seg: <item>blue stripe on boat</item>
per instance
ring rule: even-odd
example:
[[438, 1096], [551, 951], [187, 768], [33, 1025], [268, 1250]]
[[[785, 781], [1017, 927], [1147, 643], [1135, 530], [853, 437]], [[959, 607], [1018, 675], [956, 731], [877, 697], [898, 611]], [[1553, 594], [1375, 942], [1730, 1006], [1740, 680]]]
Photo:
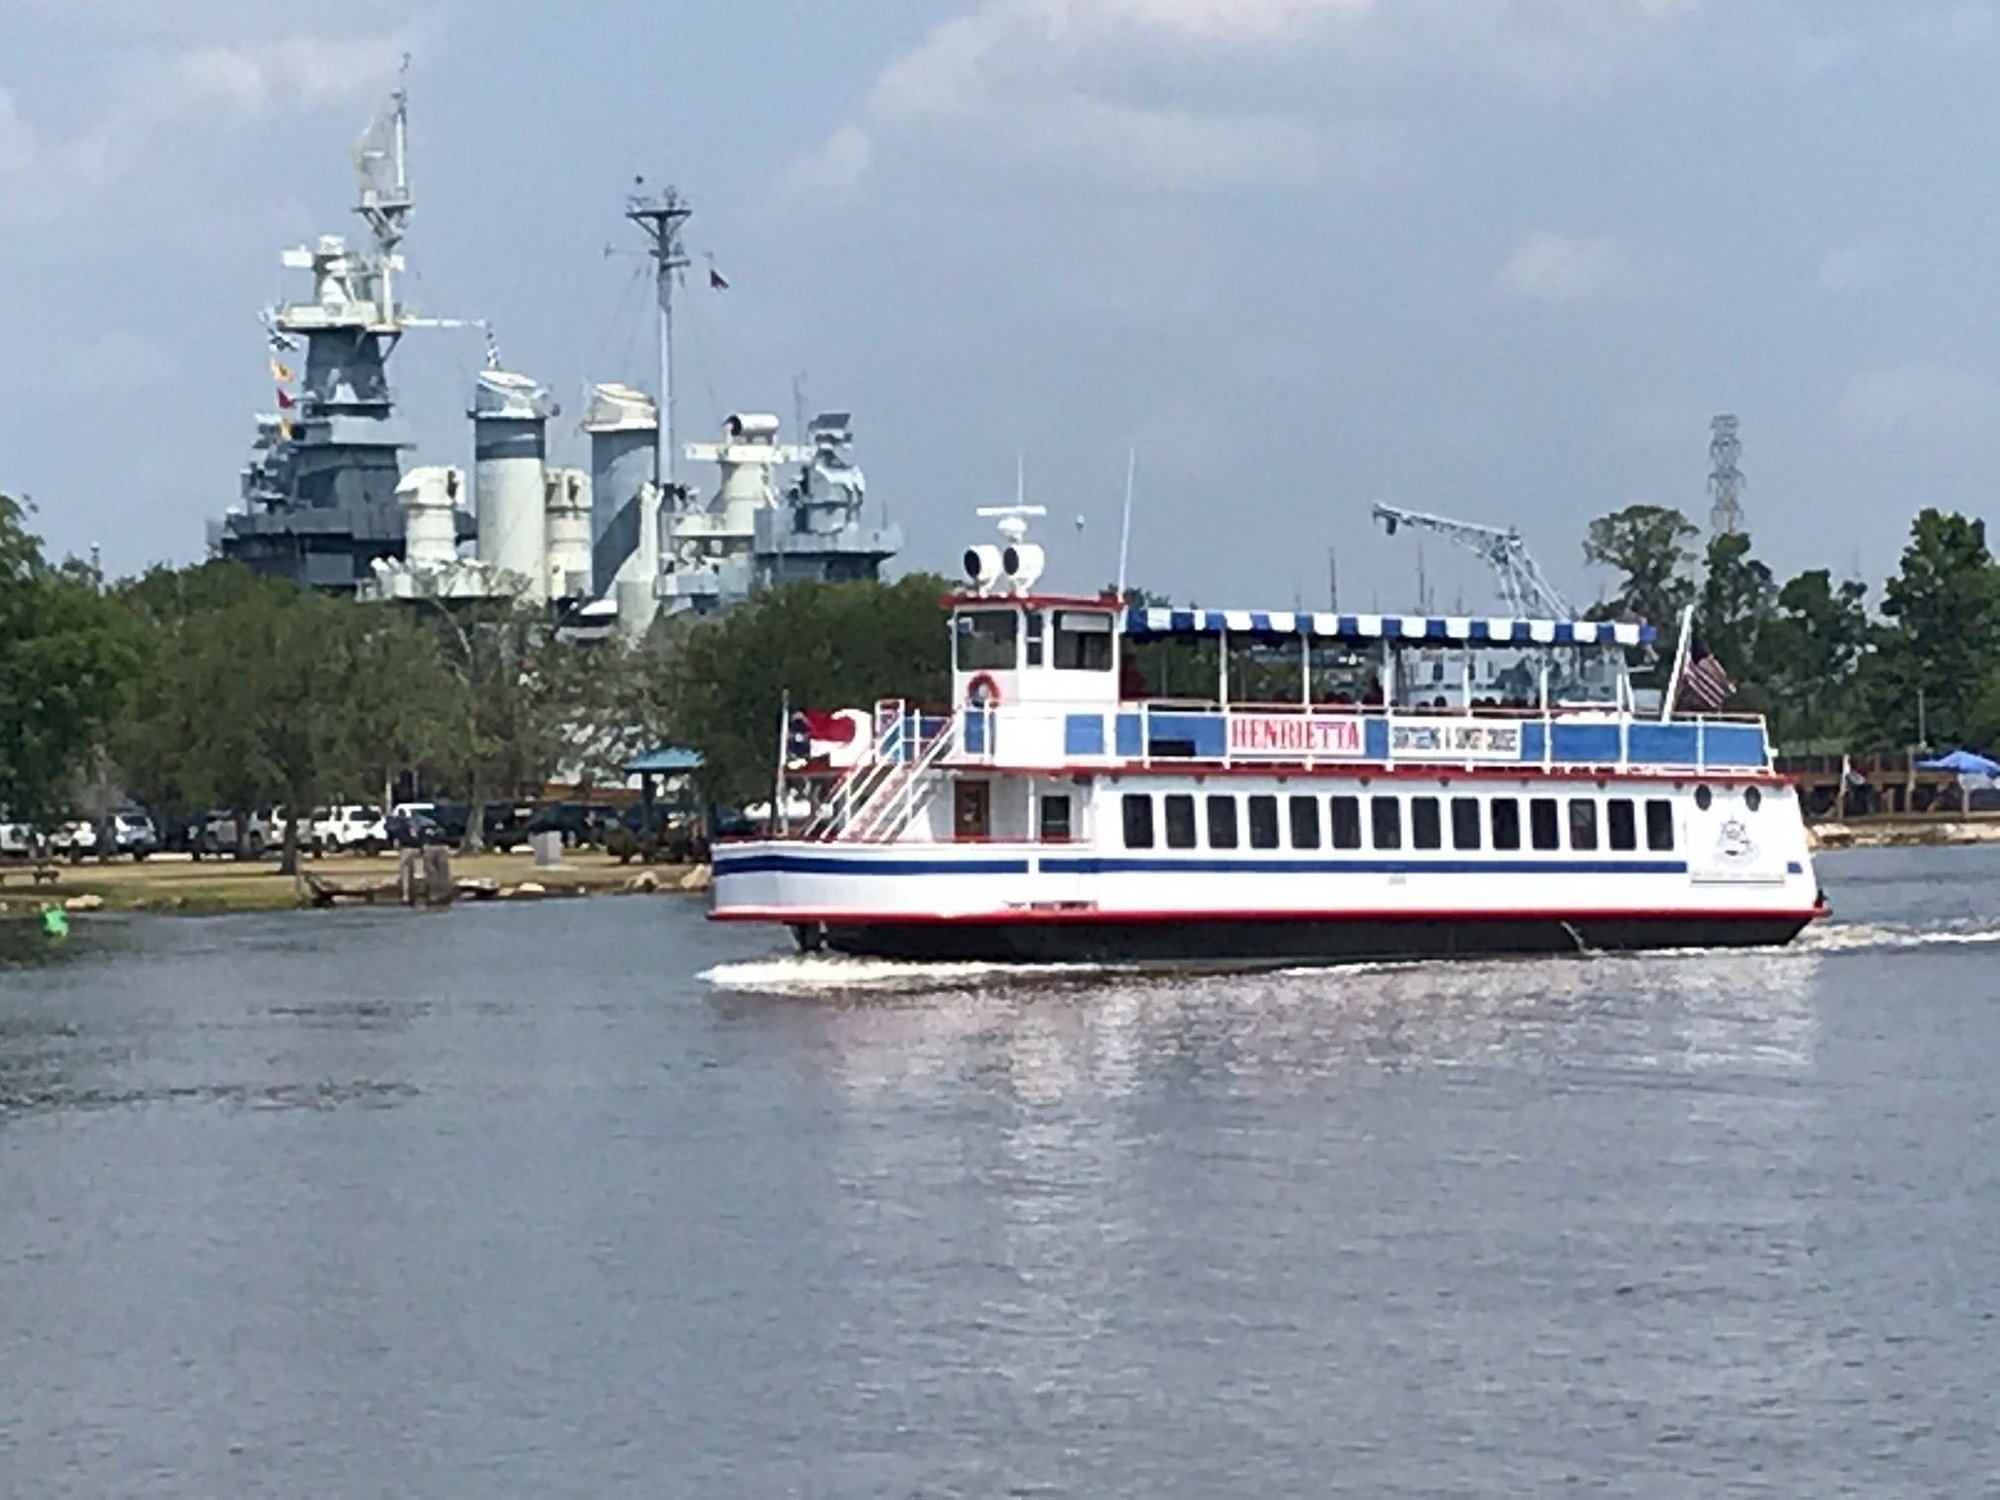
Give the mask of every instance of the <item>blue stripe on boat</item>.
[[[1548, 861], [1531, 860], [1297, 859], [1046, 856], [1039, 858], [1042, 873], [1069, 874], [1141, 873], [1350, 874], [1686, 874], [1686, 861], [1644, 860]], [[1030, 866], [1025, 858], [910, 859], [874, 859], [830, 853], [810, 854], [778, 851], [731, 857], [718, 851], [714, 865], [717, 876], [770, 872], [821, 873], [862, 877], [953, 874], [1027, 874]]]
[[718, 851], [714, 861], [714, 873], [719, 876], [777, 871], [862, 876], [888, 875], [893, 876], [963, 874], [1027, 874], [1030, 866], [1026, 858], [915, 859], [869, 859], [830, 854], [808, 854], [785, 851], [730, 857]]

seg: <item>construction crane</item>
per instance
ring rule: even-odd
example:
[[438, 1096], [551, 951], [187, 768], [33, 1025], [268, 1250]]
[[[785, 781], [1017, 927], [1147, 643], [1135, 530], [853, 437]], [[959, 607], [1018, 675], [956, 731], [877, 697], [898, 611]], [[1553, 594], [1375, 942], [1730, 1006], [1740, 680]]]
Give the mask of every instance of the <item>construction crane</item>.
[[1493, 526], [1378, 504], [1373, 507], [1373, 516], [1383, 523], [1386, 533], [1392, 536], [1402, 527], [1435, 532], [1484, 559], [1498, 576], [1501, 597], [1508, 608], [1518, 618], [1574, 619], [1573, 607], [1549, 581], [1528, 551], [1517, 529]]

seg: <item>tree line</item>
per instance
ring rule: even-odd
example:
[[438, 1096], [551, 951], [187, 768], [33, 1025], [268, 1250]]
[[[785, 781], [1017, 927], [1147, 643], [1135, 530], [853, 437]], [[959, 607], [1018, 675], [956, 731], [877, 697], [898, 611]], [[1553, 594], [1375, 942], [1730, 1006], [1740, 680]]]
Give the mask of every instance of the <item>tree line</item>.
[[1660, 662], [1672, 662], [1682, 612], [1692, 604], [1694, 633], [1738, 685], [1727, 709], [1766, 713], [1777, 745], [1790, 750], [1904, 750], [1914, 747], [1988, 746], [2000, 739], [2000, 568], [1989, 549], [1983, 520], [1927, 507], [1914, 518], [1897, 572], [1886, 580], [1873, 611], [1866, 584], [1822, 568], [1806, 570], [1780, 584], [1744, 532], [1716, 535], [1697, 553], [1698, 527], [1672, 508], [1636, 504], [1591, 522], [1585, 544], [1585, 558], [1619, 576], [1612, 598], [1591, 612], [1600, 617], [1633, 613], [1661, 625]]
[[[565, 639], [546, 612], [494, 602], [383, 604], [319, 595], [221, 561], [152, 571], [107, 585], [78, 563], [49, 560], [21, 504], [0, 495], [0, 818], [48, 825], [118, 791], [157, 811], [304, 809], [336, 800], [376, 800], [413, 779], [425, 794], [480, 804], [535, 795], [551, 780], [622, 784], [621, 765], [638, 751], [671, 740], [703, 755], [702, 791], [736, 805], [762, 800], [773, 785], [783, 706], [853, 706], [892, 696], [935, 705], [948, 698], [949, 650], [941, 578], [782, 586], [712, 621], [663, 621], [637, 645]], [[1729, 708], [1767, 714], [1786, 749], [1992, 745], [2000, 735], [2000, 574], [1980, 520], [1927, 508], [1916, 517], [1898, 567], [1872, 610], [1866, 585], [1813, 568], [1780, 584], [1743, 533], [1716, 536], [1697, 552], [1698, 528], [1672, 508], [1635, 504], [1591, 522], [1583, 552], [1617, 579], [1594, 617], [1636, 614], [1662, 626], [1653, 678], [1663, 679], [1683, 609], [1694, 605], [1694, 629], [1738, 684]]]
[[[741, 803], [770, 793], [781, 703], [865, 702], [896, 692], [934, 701], [947, 695], [942, 579], [923, 574], [891, 584], [792, 585], [714, 623], [663, 621], [640, 643], [570, 638], [544, 610], [494, 601], [368, 602], [321, 594], [217, 560], [105, 584], [79, 563], [49, 560], [22, 504], [0, 496], [0, 819], [48, 827], [68, 817], [100, 813], [115, 795], [167, 814], [282, 806], [295, 812], [337, 801], [385, 801], [398, 786], [469, 804], [468, 842], [478, 844], [481, 805], [538, 796], [550, 781], [623, 786], [622, 766], [639, 752], [670, 740], [703, 752], [708, 796]], [[295, 817], [287, 818], [287, 860], [295, 862]]]

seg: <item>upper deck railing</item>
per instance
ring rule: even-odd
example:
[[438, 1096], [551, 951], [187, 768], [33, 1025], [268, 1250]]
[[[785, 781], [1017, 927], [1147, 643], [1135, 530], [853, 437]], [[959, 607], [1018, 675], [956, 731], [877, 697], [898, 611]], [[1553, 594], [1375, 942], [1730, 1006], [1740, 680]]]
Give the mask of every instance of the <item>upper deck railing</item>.
[[961, 707], [956, 716], [911, 714], [880, 727], [875, 754], [898, 761], [922, 754], [942, 734], [955, 738], [942, 766], [977, 764], [1010, 769], [1099, 770], [1177, 762], [1226, 767], [1319, 768], [1347, 765], [1631, 771], [1767, 772], [1772, 762], [1763, 718], [1755, 715], [1677, 716], [1662, 720], [1586, 705], [1525, 709], [1444, 710], [1372, 705], [1230, 704], [1145, 699], [1106, 709], [1034, 704]]

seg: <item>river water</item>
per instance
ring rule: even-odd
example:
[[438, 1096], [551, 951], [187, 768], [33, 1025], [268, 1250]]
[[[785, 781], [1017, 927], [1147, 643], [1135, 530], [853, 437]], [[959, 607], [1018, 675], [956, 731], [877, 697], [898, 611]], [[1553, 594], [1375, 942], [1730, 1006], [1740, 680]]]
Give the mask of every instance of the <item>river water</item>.
[[15, 927], [0, 942], [0, 1492], [8, 1496], [1189, 1496], [1308, 1494], [1994, 1494], [2000, 1454], [2000, 853], [1836, 854], [1822, 864], [1838, 915], [1789, 951], [1179, 978], [895, 967], [782, 956], [768, 935], [712, 926], [670, 897], [396, 913], [86, 920], [61, 944]]

